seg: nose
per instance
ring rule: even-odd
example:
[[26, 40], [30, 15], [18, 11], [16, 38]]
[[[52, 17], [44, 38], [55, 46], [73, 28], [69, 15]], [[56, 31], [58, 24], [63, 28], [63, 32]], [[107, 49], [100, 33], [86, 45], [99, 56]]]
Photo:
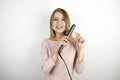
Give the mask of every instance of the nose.
[[63, 23], [62, 20], [58, 20], [57, 23], [58, 24], [62, 24]]

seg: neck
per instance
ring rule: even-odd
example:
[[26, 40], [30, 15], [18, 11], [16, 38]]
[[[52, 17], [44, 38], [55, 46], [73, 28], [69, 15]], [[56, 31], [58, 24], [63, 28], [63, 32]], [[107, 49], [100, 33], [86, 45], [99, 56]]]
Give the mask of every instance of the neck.
[[55, 41], [56, 40], [60, 40], [64, 35], [64, 33], [56, 33]]

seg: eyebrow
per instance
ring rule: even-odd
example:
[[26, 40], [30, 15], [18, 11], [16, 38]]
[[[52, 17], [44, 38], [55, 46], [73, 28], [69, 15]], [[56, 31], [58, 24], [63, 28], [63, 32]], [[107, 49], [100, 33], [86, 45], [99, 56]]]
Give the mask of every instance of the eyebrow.
[[[58, 17], [52, 17], [55, 18], [60, 18]], [[63, 16], [62, 18], [64, 18]]]

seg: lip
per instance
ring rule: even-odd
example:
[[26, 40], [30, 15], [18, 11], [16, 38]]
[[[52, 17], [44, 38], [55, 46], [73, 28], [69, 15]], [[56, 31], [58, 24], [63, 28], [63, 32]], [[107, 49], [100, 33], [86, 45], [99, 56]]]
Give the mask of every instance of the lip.
[[62, 26], [56, 26], [57, 29], [62, 29], [64, 27]]

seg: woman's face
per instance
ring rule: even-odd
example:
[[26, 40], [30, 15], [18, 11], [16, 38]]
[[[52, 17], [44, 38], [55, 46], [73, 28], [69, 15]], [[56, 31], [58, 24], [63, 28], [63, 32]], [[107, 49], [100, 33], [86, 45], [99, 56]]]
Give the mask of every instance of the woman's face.
[[53, 17], [53, 22], [52, 20], [53, 26], [52, 27], [55, 32], [58, 33], [63, 33], [65, 30], [65, 20], [63, 14], [59, 12], [55, 12], [54, 16]]

